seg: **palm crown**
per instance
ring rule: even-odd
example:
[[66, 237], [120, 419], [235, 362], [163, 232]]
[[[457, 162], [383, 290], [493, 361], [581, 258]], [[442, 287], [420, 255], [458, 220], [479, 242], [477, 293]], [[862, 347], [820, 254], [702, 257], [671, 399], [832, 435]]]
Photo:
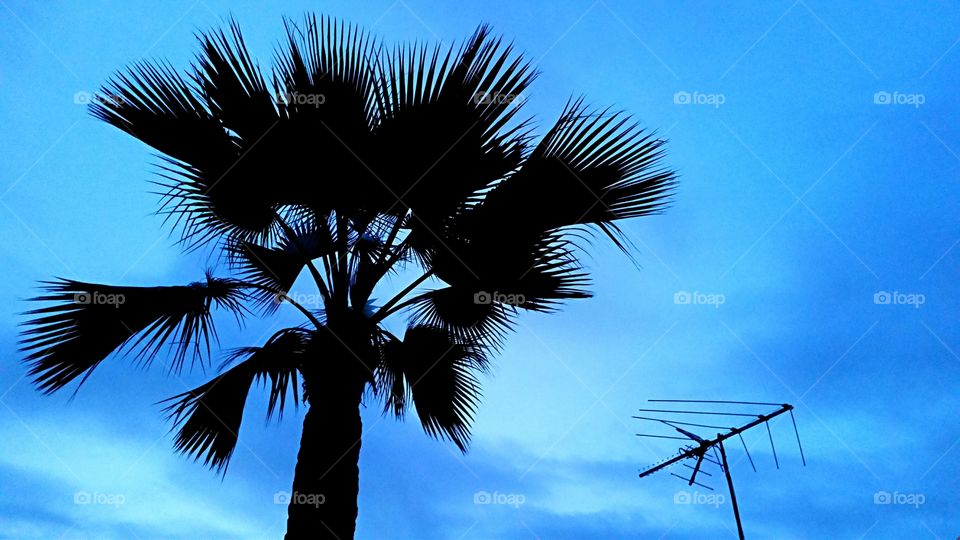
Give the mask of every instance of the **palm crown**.
[[[580, 100], [571, 100], [554, 125], [537, 141], [521, 113], [524, 93], [535, 75], [529, 64], [483, 26], [458, 49], [413, 45], [390, 48], [354, 27], [326, 18], [307, 17], [302, 25], [290, 23], [268, 76], [250, 57], [238, 26], [199, 36], [201, 51], [191, 70], [182, 75], [164, 62], [142, 62], [112, 77], [91, 112], [160, 152], [161, 211], [180, 233], [185, 249], [206, 247], [223, 252], [230, 277], [208, 276], [187, 286], [125, 287], [61, 280], [50, 281], [23, 333], [22, 344], [39, 389], [49, 394], [86, 377], [113, 351], [127, 351], [146, 363], [166, 352], [174, 371], [204, 358], [215, 335], [210, 311], [221, 308], [242, 317], [269, 314], [285, 301], [304, 313], [304, 325], [279, 331], [262, 345], [233, 351], [215, 379], [168, 400], [167, 409], [177, 426], [176, 448], [224, 471], [236, 445], [247, 393], [258, 382], [270, 389], [268, 416], [302, 400], [309, 405], [294, 487], [338, 492], [355, 481], [359, 436], [357, 406], [365, 391], [382, 400], [385, 412], [401, 417], [412, 402], [426, 432], [466, 448], [479, 391], [477, 378], [521, 311], [552, 311], [563, 300], [588, 297], [588, 276], [577, 259], [598, 233], [625, 250], [617, 221], [662, 211], [671, 192], [675, 175], [661, 165], [663, 143], [620, 112], [590, 109]], [[354, 495], [336, 498], [323, 514], [332, 533], [352, 536], [356, 512]], [[381, 306], [371, 304], [373, 290], [388, 273], [413, 267], [422, 275]], [[324, 308], [311, 311], [289, 289], [306, 269], [315, 281]], [[389, 316], [403, 311], [411, 316], [404, 336], [393, 335], [381, 324]], [[309, 513], [290, 506], [289, 535], [305, 533]], [[344, 475], [335, 459], [344, 449], [353, 461]], [[330, 467], [318, 480], [307, 473]], [[346, 517], [333, 516], [335, 508], [347, 509]]]

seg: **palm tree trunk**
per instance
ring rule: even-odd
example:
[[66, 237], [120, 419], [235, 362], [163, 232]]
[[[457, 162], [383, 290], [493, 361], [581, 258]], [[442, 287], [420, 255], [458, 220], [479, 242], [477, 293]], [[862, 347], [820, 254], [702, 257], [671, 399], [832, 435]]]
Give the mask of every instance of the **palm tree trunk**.
[[328, 384], [310, 389], [308, 380], [309, 407], [305, 416], [292, 491], [289, 502], [286, 540], [297, 540], [306, 538], [348, 540], [353, 539], [358, 511], [359, 475], [358, 463], [361, 443], [362, 423], [359, 410], [364, 384]]

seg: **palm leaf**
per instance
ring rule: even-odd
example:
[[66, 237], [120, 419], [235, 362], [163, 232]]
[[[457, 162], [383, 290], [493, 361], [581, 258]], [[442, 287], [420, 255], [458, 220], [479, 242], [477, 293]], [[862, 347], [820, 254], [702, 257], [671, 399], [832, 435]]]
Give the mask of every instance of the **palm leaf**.
[[675, 183], [675, 174], [661, 165], [664, 141], [641, 129], [627, 116], [607, 111], [589, 111], [580, 99], [568, 104], [558, 123], [546, 134], [518, 171], [496, 186], [484, 199], [483, 206], [489, 222], [499, 221], [514, 231], [539, 233], [566, 226], [586, 224], [614, 227], [612, 221], [658, 213], [666, 207]]
[[226, 308], [239, 316], [243, 310], [240, 301], [244, 296], [238, 281], [208, 277], [206, 281], [184, 286], [152, 287], [127, 287], [102, 285], [62, 279], [45, 284], [46, 293], [31, 300], [55, 304], [26, 312], [35, 317], [23, 324], [28, 328], [21, 332], [21, 350], [29, 353], [25, 360], [30, 364], [29, 372], [41, 391], [48, 394], [57, 391], [82, 375], [80, 385], [106, 357], [118, 349], [139, 350], [136, 358], [149, 363], [165, 344], [173, 348], [171, 370], [180, 370], [188, 354], [195, 360], [201, 357], [203, 351], [209, 352], [210, 339], [216, 337], [211, 314], [211, 307]]
[[292, 390], [294, 406], [298, 401], [297, 372], [306, 341], [305, 333], [297, 329], [288, 329], [277, 333], [264, 346], [239, 349], [233, 353], [227, 363], [243, 358], [239, 363], [201, 386], [165, 400], [171, 403], [163, 409], [178, 429], [174, 444], [177, 451], [204, 460], [204, 464], [219, 472], [224, 472], [235, 449], [248, 393], [254, 383], [266, 384], [270, 390], [267, 414], [268, 420], [275, 412], [282, 417], [288, 394]]
[[553, 310], [559, 300], [587, 297], [587, 276], [578, 262], [576, 241], [583, 238], [574, 228], [594, 225], [626, 252], [623, 238], [615, 221], [659, 212], [665, 207], [674, 186], [674, 174], [660, 166], [663, 141], [646, 133], [620, 114], [588, 111], [580, 99], [569, 104], [560, 119], [525, 160], [522, 166], [486, 193], [480, 203], [463, 210], [436, 233], [438, 241], [422, 241], [425, 261], [441, 279], [457, 287], [495, 292], [523, 299], [517, 307], [539, 311]]
[[506, 305], [488, 300], [486, 295], [493, 293], [480, 287], [449, 286], [428, 291], [416, 298], [413, 304], [413, 320], [416, 324], [441, 328], [455, 336], [460, 341], [484, 343], [498, 349], [502, 344], [502, 340], [513, 327], [513, 318], [516, 312], [513, 306]]
[[141, 61], [124, 72], [115, 74], [102, 88], [98, 97], [90, 106], [91, 115], [124, 131], [178, 162], [209, 166], [218, 161], [231, 162], [238, 157], [237, 148], [222, 125], [206, 107], [205, 103], [193, 81], [185, 79], [167, 63]]
[[[371, 130], [374, 120], [374, 74], [372, 63], [379, 46], [371, 36], [355, 27], [328, 17], [321, 18], [306, 16], [302, 27], [287, 21], [287, 41], [277, 56], [274, 79], [281, 121], [272, 134], [285, 145], [279, 150], [291, 157], [279, 165], [283, 174], [275, 174], [281, 202], [305, 204], [324, 214], [334, 210], [352, 214], [359, 209], [383, 207], [386, 195], [382, 184], [375, 178], [367, 163], [372, 161]], [[304, 170], [313, 171], [314, 175], [304, 182]]]
[[375, 169], [395, 197], [393, 211], [413, 208], [416, 218], [413, 223], [435, 228], [447, 217], [469, 202], [471, 196], [518, 166], [527, 136], [525, 124], [509, 125], [520, 109], [523, 100], [513, 101], [509, 97], [521, 96], [534, 77], [530, 66], [499, 39], [491, 39], [489, 28], [481, 27], [458, 51], [420, 46], [398, 47], [384, 56], [378, 68], [378, 97], [379, 123], [376, 129], [377, 158]]
[[458, 340], [449, 332], [433, 326], [413, 326], [408, 328], [402, 341], [392, 340], [385, 346], [380, 378], [381, 384], [389, 384], [385, 408], [400, 416], [407, 405], [407, 394], [415, 407], [425, 432], [432, 437], [451, 440], [464, 452], [469, 442], [469, 429], [481, 394], [475, 372], [485, 370], [488, 364], [482, 346]]
[[241, 175], [237, 165], [244, 153], [240, 140], [230, 134], [219, 117], [210, 111], [202, 90], [195, 81], [185, 79], [166, 64], [140, 62], [123, 73], [116, 74], [101, 90], [101, 97], [90, 105], [92, 115], [132, 135], [160, 152], [162, 162], [159, 167], [160, 182], [156, 182], [163, 188], [160, 212], [172, 218], [175, 227], [183, 225], [182, 240], [199, 243], [217, 235], [239, 231], [250, 234], [262, 231], [272, 220], [273, 210], [259, 206], [230, 199], [228, 187], [238, 184]]
[[305, 220], [294, 224], [294, 227], [282, 234], [276, 247], [264, 246], [250, 241], [238, 240], [228, 246], [230, 264], [239, 271], [244, 281], [258, 286], [261, 289], [252, 295], [268, 314], [274, 312], [308, 263], [313, 260], [333, 253], [336, 248], [334, 237], [326, 223]]
[[[442, 245], [433, 249], [424, 262], [439, 278], [461, 292], [445, 299], [449, 306], [449, 324], [455, 324], [456, 319], [468, 313], [478, 313], [477, 308], [470, 308], [471, 295], [483, 292], [495, 298], [507, 298], [515, 307], [537, 311], [551, 311], [560, 300], [590, 297], [586, 287], [589, 283], [588, 276], [579, 263], [574, 251], [575, 245], [560, 232], [551, 232], [536, 234], [505, 233], [502, 226], [490, 226], [484, 221], [466, 220], [455, 237], [448, 237]], [[435, 313], [443, 320], [445, 311], [439, 310]], [[471, 210], [475, 215], [479, 210]]]
[[160, 212], [172, 219], [175, 227], [182, 226], [182, 241], [197, 245], [217, 236], [232, 235], [246, 238], [266, 235], [274, 219], [278, 197], [268, 181], [271, 144], [262, 140], [278, 122], [278, 113], [261, 75], [250, 59], [237, 26], [232, 22], [230, 39], [221, 31], [201, 36], [202, 54], [194, 71], [187, 80], [166, 64], [142, 62], [115, 76], [102, 89], [103, 96], [91, 105], [92, 114], [132, 135], [161, 152], [160, 186], [164, 189]]
[[382, 329], [381, 334], [382, 342], [380, 360], [375, 372], [375, 383], [372, 387], [375, 395], [382, 399], [384, 407], [383, 414], [391, 414], [400, 421], [404, 418], [407, 407], [407, 398], [408, 390], [403, 371], [403, 344], [399, 339]]
[[231, 20], [229, 37], [223, 30], [213, 31], [199, 35], [202, 52], [199, 56], [195, 79], [202, 90], [207, 106], [215, 117], [231, 132], [245, 144], [250, 145], [261, 138], [278, 121], [279, 117], [274, 98], [259, 68], [251, 58], [239, 27], [235, 21]]
[[[561, 235], [554, 233], [547, 233], [530, 249], [531, 257], [525, 258], [518, 256], [512, 265], [504, 265], [513, 270], [509, 275], [505, 271], [500, 274], [503, 280], [502, 291], [513, 294], [518, 308], [534, 311], [551, 312], [560, 301], [570, 299], [583, 299], [591, 296], [586, 287], [590, 282], [588, 274], [583, 270], [573, 250], [573, 244]], [[523, 268], [529, 263], [529, 267]]]

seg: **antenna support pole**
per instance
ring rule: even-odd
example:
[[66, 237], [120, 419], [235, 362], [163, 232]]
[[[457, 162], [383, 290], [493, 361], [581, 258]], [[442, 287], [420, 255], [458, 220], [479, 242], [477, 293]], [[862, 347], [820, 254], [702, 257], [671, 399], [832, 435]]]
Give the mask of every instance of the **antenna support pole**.
[[744, 540], [745, 538], [733, 483], [729, 469], [724, 447], [722, 440], [720, 440], [718, 444], [722, 461], [722, 467], [725, 474], [729, 489], [734, 514], [738, 529], [739, 539]]

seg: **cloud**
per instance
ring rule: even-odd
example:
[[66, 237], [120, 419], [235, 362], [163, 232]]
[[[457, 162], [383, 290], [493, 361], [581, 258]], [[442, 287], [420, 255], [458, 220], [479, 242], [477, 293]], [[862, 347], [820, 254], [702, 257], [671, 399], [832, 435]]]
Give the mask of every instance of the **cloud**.
[[250, 496], [262, 490], [250, 490], [241, 479], [232, 479], [230, 485], [223, 486], [201, 467], [187, 462], [170, 452], [165, 441], [152, 442], [139, 434], [126, 435], [105, 427], [95, 418], [71, 412], [54, 422], [49, 419], [24, 418], [24, 424], [6, 422], [0, 426], [0, 437], [7, 442], [0, 458], [0, 470], [5, 488], [0, 496], [5, 534], [20, 538], [124, 537], [163, 538], [198, 536], [210, 538], [263, 537], [270, 527], [265, 510], [271, 502], [266, 496]]

